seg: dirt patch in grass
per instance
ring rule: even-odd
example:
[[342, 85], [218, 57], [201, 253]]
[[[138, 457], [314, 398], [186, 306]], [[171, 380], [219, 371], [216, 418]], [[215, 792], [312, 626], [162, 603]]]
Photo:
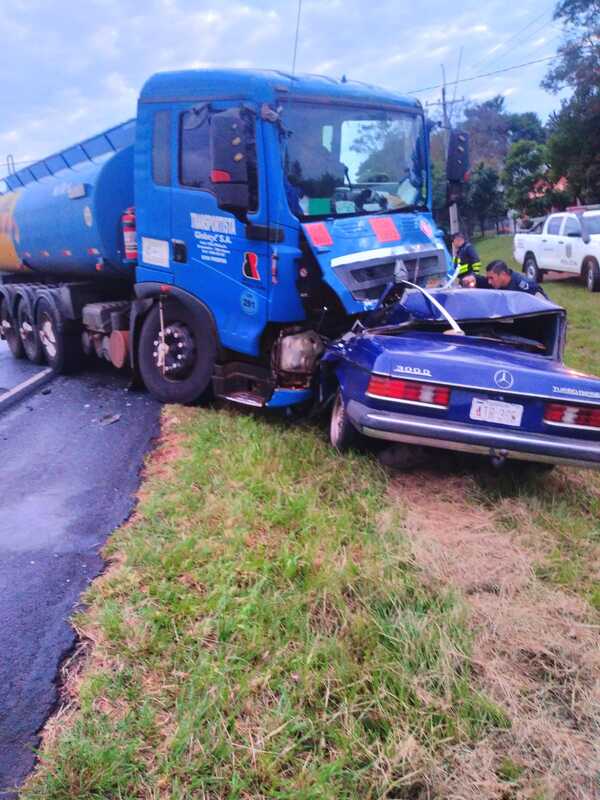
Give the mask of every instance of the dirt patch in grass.
[[499, 522], [499, 514], [506, 514], [506, 502], [500, 510], [464, 501], [469, 490], [468, 480], [427, 472], [396, 475], [389, 490], [392, 501], [405, 507], [406, 526], [417, 563], [432, 582], [459, 590], [471, 610], [471, 622], [475, 635], [471, 662], [479, 689], [506, 711], [511, 723], [510, 731], [493, 731], [473, 745], [451, 747], [444, 763], [437, 766], [432, 775], [432, 795], [449, 800], [533, 798], [548, 800], [588, 800], [599, 797], [600, 668], [599, 627], [590, 622], [591, 610], [584, 600], [543, 584], [536, 576], [535, 567], [547, 546], [541, 541], [538, 548], [531, 528], [525, 540]]

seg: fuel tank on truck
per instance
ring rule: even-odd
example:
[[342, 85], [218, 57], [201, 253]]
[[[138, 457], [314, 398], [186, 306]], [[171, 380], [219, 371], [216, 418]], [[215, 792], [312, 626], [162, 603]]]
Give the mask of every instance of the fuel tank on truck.
[[126, 261], [121, 217], [126, 209], [133, 206], [133, 151], [135, 121], [131, 120], [8, 176], [5, 180], [7, 191], [0, 195], [0, 272], [33, 272], [43, 277], [68, 278], [90, 278], [134, 280], [135, 262]]

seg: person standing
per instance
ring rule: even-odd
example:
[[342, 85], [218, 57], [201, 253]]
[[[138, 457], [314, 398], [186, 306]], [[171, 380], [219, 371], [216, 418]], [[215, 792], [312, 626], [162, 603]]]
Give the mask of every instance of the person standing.
[[454, 273], [461, 282], [468, 274], [479, 275], [482, 266], [480, 258], [475, 248], [467, 239], [464, 233], [459, 232], [453, 235], [452, 243], [453, 263]]

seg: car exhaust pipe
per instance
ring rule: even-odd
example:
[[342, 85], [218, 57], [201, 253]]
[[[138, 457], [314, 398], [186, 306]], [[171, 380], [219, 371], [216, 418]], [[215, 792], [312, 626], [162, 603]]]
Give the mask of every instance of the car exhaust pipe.
[[490, 450], [490, 457], [491, 463], [494, 468], [499, 469], [503, 467], [507, 459], [508, 455], [508, 451], [504, 449], [500, 450], [496, 450], [492, 447]]

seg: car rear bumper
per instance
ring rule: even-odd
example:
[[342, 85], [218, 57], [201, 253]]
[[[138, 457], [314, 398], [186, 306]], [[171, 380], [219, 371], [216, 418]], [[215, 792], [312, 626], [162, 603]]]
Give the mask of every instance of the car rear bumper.
[[512, 428], [487, 427], [392, 412], [373, 408], [351, 399], [347, 406], [347, 413], [353, 425], [364, 435], [387, 440], [481, 454], [498, 459], [517, 459], [600, 469], [600, 441], [572, 439], [541, 434], [530, 433]]

